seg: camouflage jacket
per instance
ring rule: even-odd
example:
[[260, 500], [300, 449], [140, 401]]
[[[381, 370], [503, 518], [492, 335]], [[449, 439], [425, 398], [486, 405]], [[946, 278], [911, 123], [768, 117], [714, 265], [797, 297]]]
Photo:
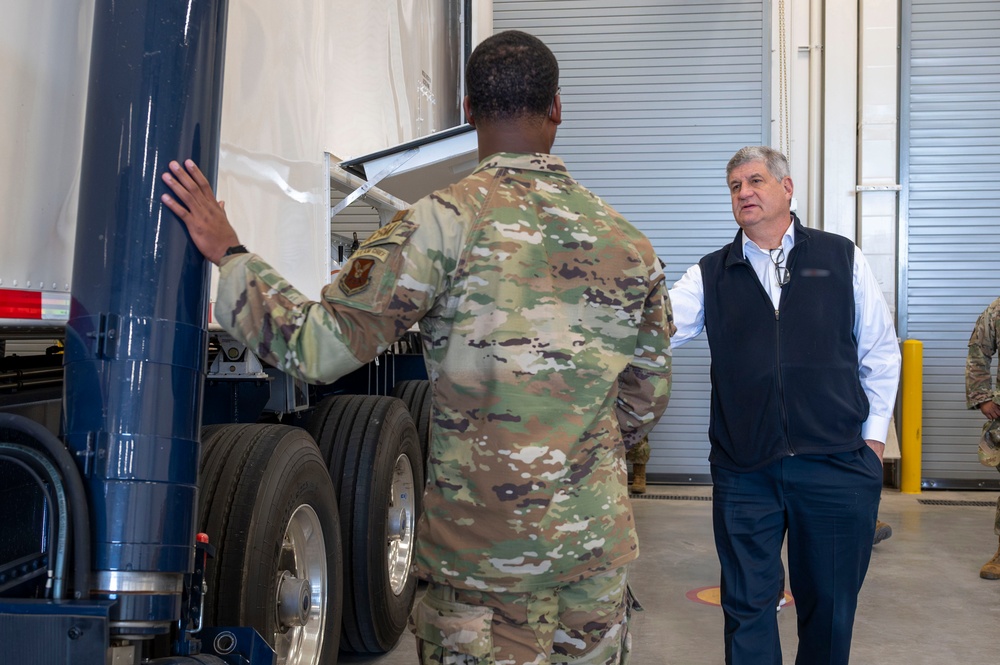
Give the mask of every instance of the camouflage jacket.
[[497, 154], [483, 161], [472, 175], [423, 199], [364, 241], [317, 303], [310, 303], [256, 255], [242, 255], [222, 263], [216, 319], [268, 361], [310, 381], [330, 381], [376, 356], [415, 324], [419, 324], [433, 397], [424, 509], [419, 525], [416, 561], [423, 577], [463, 589], [520, 591], [553, 586], [615, 568], [637, 556], [638, 547], [627, 489], [625, 446], [639, 442], [666, 408], [670, 387], [670, 307], [661, 266], [648, 240], [610, 207], [570, 177], [561, 159], [541, 154]]
[[998, 349], [998, 339], [1000, 339], [1000, 298], [996, 298], [982, 313], [978, 318], [969, 341], [965, 375], [966, 379], [967, 407], [973, 409], [990, 400], [1000, 403], [996, 389], [1000, 382], [1000, 366], [998, 366], [997, 384], [992, 382], [991, 371], [991, 362]]

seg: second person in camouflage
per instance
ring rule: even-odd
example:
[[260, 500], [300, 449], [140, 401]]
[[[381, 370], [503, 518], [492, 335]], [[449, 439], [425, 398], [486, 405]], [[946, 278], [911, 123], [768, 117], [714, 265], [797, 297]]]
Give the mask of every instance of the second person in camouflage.
[[639, 552], [627, 488], [625, 449], [645, 437], [665, 409], [670, 390], [669, 301], [659, 263], [648, 240], [617, 213], [571, 177], [561, 159], [549, 154], [562, 116], [556, 60], [544, 43], [522, 32], [504, 32], [483, 41], [468, 61], [465, 112], [477, 130], [481, 162], [472, 175], [423, 199], [364, 242], [317, 302], [308, 301], [258, 256], [244, 251], [203, 175], [192, 162], [174, 163], [164, 179], [178, 198], [164, 197], [204, 255], [221, 266], [215, 318], [263, 359], [309, 381], [331, 381], [372, 359], [414, 325], [419, 323], [433, 395], [425, 510], [418, 527], [416, 564], [429, 586], [411, 618], [423, 663], [619, 663], [627, 659], [626, 566]]
[[646, 467], [651, 455], [651, 451], [647, 436], [642, 439], [639, 444], [629, 449], [625, 459], [632, 464], [633, 473], [630, 489], [633, 494], [644, 494], [646, 491]]
[[[997, 383], [994, 384], [991, 369], [992, 358], [996, 355], [1000, 338], [1000, 298], [996, 298], [978, 317], [969, 341], [965, 375], [967, 392], [967, 408], [972, 409], [979, 409], [988, 420], [1000, 420], [1000, 405], [996, 388], [1000, 383], [1000, 365], [997, 371]], [[995, 555], [980, 569], [980, 577], [993, 580], [1000, 579], [1000, 546]], [[994, 532], [1000, 537], [1000, 498], [998, 498], [994, 524]]]

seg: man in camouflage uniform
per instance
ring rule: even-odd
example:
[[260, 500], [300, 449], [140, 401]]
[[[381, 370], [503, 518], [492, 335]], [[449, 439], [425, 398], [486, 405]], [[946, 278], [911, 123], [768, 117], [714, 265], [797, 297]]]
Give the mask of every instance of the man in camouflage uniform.
[[[1000, 366], [998, 366], [998, 382], [993, 384], [991, 374], [991, 362], [998, 349], [998, 339], [1000, 339], [1000, 297], [985, 309], [978, 318], [968, 344], [966, 371], [967, 407], [971, 409], [979, 409], [988, 420], [1000, 420], [1000, 406], [997, 389], [1000, 384]], [[997, 552], [980, 570], [980, 577], [987, 579], [1000, 579], [1000, 546]], [[1000, 498], [998, 498], [994, 527], [995, 533], [1000, 537]]]
[[[626, 461], [632, 463], [632, 479], [630, 485], [630, 491], [634, 494], [646, 494], [646, 467], [651, 456], [651, 450], [647, 435], [636, 445], [628, 449], [626, 456]], [[666, 304], [668, 327], [672, 336], [677, 329], [674, 325], [672, 307], [668, 299]], [[665, 268], [662, 259], [658, 259], [661, 268]]]
[[642, 439], [639, 444], [628, 450], [626, 456], [626, 460], [632, 463], [632, 480], [630, 488], [633, 494], [644, 494], [646, 491], [646, 467], [651, 455], [651, 451], [647, 436]]
[[563, 162], [549, 153], [561, 118], [557, 62], [541, 41], [518, 31], [491, 36], [477, 48], [468, 62], [465, 113], [477, 130], [481, 162], [472, 175], [419, 201], [362, 244], [318, 302], [309, 302], [260, 257], [243, 249], [204, 177], [190, 161], [163, 176], [179, 200], [163, 199], [186, 225], [201, 252], [221, 267], [216, 312], [218, 321], [265, 360], [308, 381], [331, 381], [371, 360], [417, 322], [434, 397], [424, 509], [419, 523], [416, 564], [429, 587], [410, 619], [423, 663], [620, 663], [627, 659], [626, 565], [639, 554], [628, 490], [625, 451], [645, 436], [665, 409], [670, 389], [668, 298], [660, 265], [648, 240], [610, 207], [570, 177]]

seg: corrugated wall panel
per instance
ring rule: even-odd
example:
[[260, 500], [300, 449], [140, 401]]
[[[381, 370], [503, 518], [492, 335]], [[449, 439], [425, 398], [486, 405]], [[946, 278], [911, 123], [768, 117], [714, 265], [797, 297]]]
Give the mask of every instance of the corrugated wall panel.
[[[610, 203], [649, 236], [666, 266], [670, 284], [704, 254], [728, 243], [736, 232], [725, 183], [724, 165], [740, 146], [768, 142], [768, 53], [764, 27], [768, 25], [767, 4], [761, 0], [704, 1], [697, 0], [494, 0], [494, 30], [520, 29], [540, 37], [554, 51], [560, 63], [564, 122], [559, 131], [554, 151], [565, 159], [574, 176]], [[652, 435], [653, 455], [648, 471], [654, 478], [679, 482], [707, 482], [709, 390], [707, 344], [703, 337], [674, 352], [674, 391], [667, 413]]]
[[923, 478], [926, 487], [1000, 487], [996, 471], [978, 465], [975, 444], [984, 418], [976, 411], [965, 410], [964, 366], [970, 332], [979, 313], [1000, 293], [1000, 237], [997, 232], [1000, 172], [1000, 5], [992, 1], [905, 0], [903, 7], [902, 101], [901, 144], [903, 155], [901, 213], [905, 241], [900, 332], [923, 343], [924, 357]]

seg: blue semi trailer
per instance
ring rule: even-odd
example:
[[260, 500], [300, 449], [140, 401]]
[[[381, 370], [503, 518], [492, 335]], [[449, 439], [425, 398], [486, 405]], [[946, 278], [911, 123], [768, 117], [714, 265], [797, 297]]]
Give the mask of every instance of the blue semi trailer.
[[[27, 255], [72, 247], [72, 277], [17, 277], [20, 256], [0, 253], [0, 364], [0, 663], [98, 665], [140, 663], [335, 663], [338, 652], [379, 653], [392, 649], [402, 634], [417, 587], [410, 566], [421, 493], [431, 401], [416, 334], [410, 334], [376, 362], [330, 386], [304, 385], [261, 363], [253, 354], [210, 323], [210, 269], [173, 215], [160, 205], [161, 173], [169, 159], [192, 157], [215, 182], [218, 172], [228, 8], [227, 0], [148, 1], [94, 1], [87, 84], [68, 98], [86, 97], [86, 114], [80, 130], [82, 158], [67, 144], [67, 160], [80, 158], [75, 235], [67, 240], [61, 223], [32, 236]], [[15, 243], [23, 221], [6, 216], [3, 243]]]

